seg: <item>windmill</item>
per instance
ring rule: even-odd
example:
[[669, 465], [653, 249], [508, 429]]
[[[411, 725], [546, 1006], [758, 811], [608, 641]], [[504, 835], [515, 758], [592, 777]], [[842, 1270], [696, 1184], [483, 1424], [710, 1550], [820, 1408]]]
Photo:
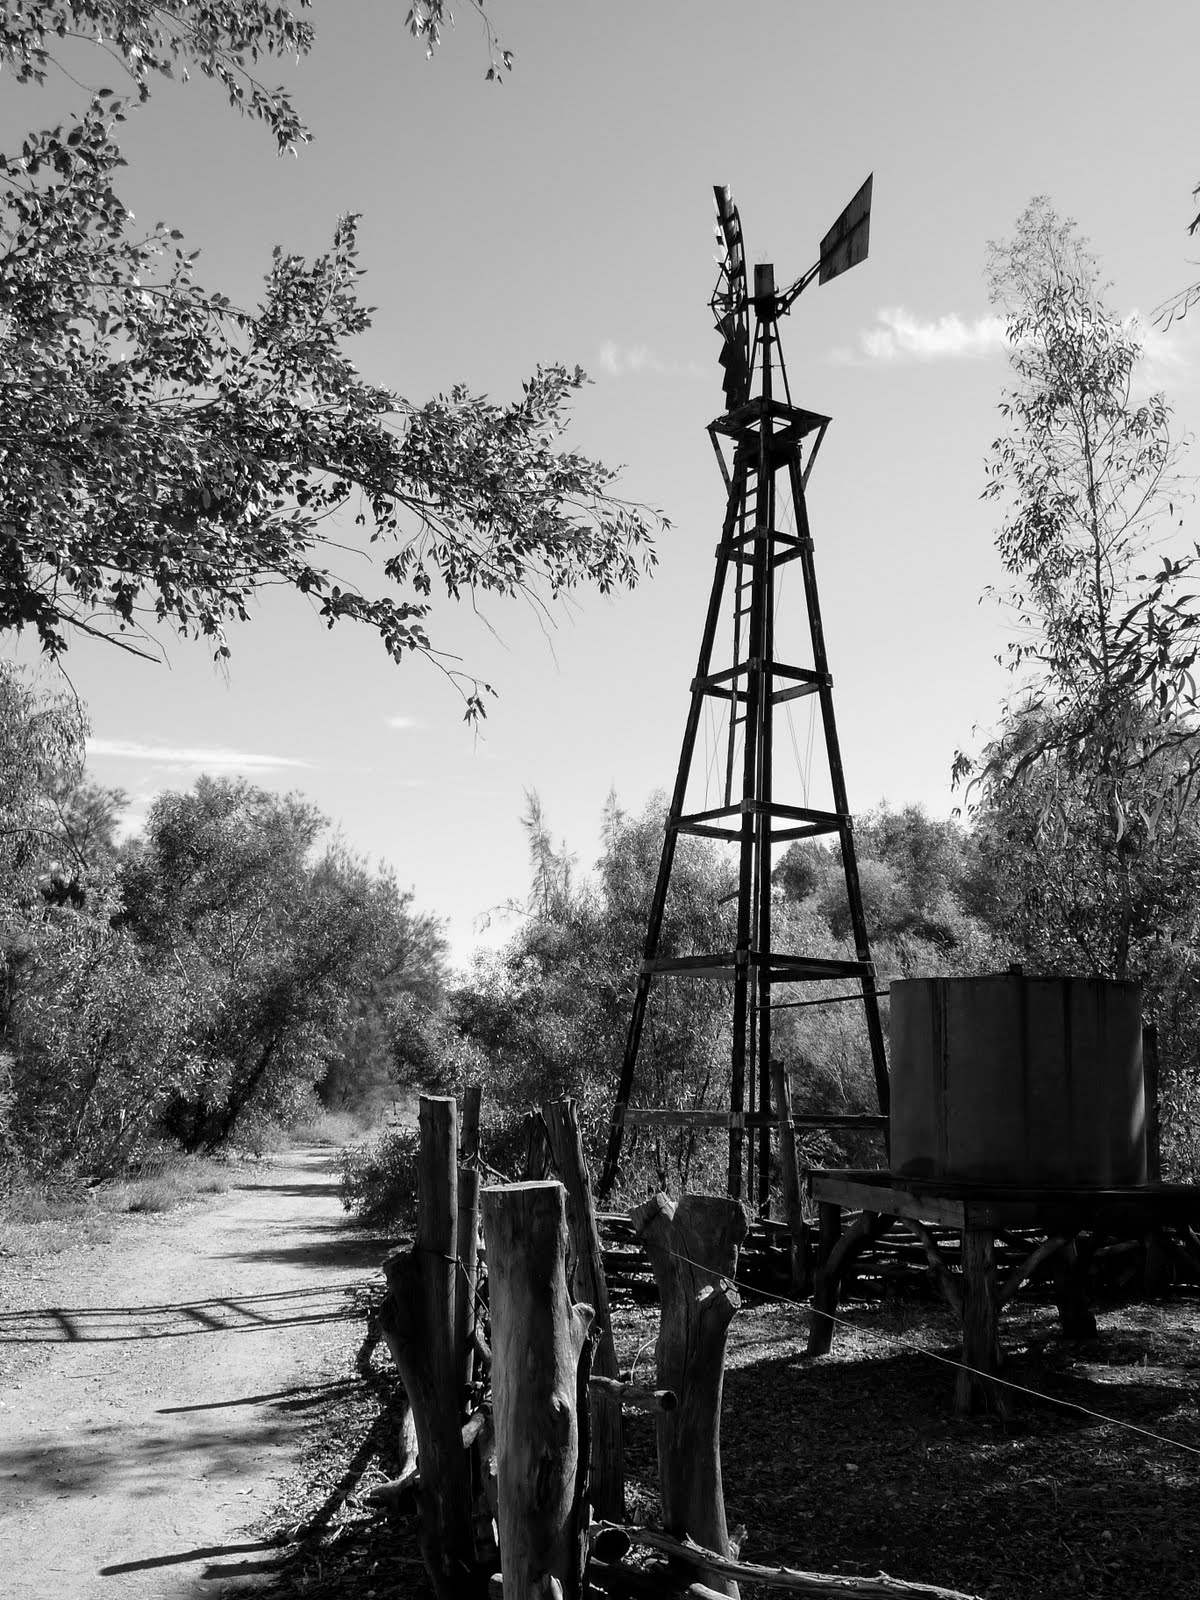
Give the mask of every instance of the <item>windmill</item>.
[[[887, 1066], [824, 640], [805, 497], [808, 481], [831, 419], [793, 405], [779, 337], [779, 320], [813, 281], [827, 282], [867, 258], [872, 182], [869, 176], [822, 240], [817, 263], [784, 290], [776, 291], [772, 264], [756, 265], [750, 294], [739, 214], [727, 187], [715, 188], [720, 275], [710, 304], [720, 336], [725, 412], [708, 427], [727, 494], [722, 534], [650, 912], [599, 1190], [606, 1195], [615, 1179], [626, 1124], [727, 1126], [729, 1130], [728, 1193], [739, 1198], [746, 1183], [764, 1215], [768, 1205], [772, 1012], [784, 1006], [861, 1002], [870, 1046], [879, 1116], [852, 1118], [831, 1113], [796, 1119], [806, 1126], [866, 1124], [886, 1129], [888, 1098]], [[732, 1033], [728, 1107], [718, 1112], [631, 1106], [640, 1044], [652, 988], [673, 974], [730, 985]], [[772, 940], [772, 860], [780, 844], [826, 836], [837, 840], [854, 958], [775, 949]], [[736, 929], [732, 949], [663, 955], [660, 945], [678, 839], [687, 833], [733, 845], [737, 856]], [[795, 803], [778, 795], [773, 750], [776, 719], [806, 697], [817, 708], [828, 768], [827, 805], [813, 805], [808, 791]], [[707, 792], [698, 809], [691, 801], [701, 727], [715, 705], [723, 716], [723, 776], [716, 806]], [[802, 575], [808, 642], [775, 640], [777, 604], [786, 569], [794, 562]], [[775, 1000], [776, 988], [809, 983], [839, 990], [810, 1000]], [[716, 666], [718, 632], [732, 644], [727, 667]]]

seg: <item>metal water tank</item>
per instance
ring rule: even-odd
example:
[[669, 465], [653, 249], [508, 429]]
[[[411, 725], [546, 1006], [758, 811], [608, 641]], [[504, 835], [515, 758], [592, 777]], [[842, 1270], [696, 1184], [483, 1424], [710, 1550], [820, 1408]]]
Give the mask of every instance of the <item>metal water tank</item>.
[[1012, 973], [978, 977], [894, 980], [891, 984], [891, 1167], [896, 1174], [1000, 1186], [1065, 1187], [1119, 1187], [1146, 1183], [1145, 1102], [1142, 1063], [1141, 987], [1138, 983], [1075, 978], [1031, 977]]

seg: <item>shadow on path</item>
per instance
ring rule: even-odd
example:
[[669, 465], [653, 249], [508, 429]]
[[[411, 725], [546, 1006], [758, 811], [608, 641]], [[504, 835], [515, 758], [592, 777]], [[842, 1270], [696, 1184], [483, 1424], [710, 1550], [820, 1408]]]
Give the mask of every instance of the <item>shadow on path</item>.
[[[354, 1298], [362, 1283], [357, 1281], [253, 1295], [157, 1305], [110, 1307], [47, 1307], [0, 1313], [0, 1344], [110, 1342], [181, 1337], [199, 1334], [249, 1332], [304, 1324], [348, 1320], [357, 1315]], [[377, 1264], [383, 1253], [377, 1242], [372, 1248], [372, 1265]]]

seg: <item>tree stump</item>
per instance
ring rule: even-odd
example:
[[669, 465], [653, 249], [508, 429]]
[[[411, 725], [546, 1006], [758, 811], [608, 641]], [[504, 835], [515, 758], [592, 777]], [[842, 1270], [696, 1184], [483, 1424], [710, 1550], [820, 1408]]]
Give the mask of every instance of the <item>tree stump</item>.
[[563, 1600], [579, 1600], [582, 1570], [582, 1483], [580, 1467], [580, 1366], [593, 1316], [591, 1307], [571, 1303], [566, 1280], [567, 1229], [565, 1189], [558, 1182], [529, 1182], [484, 1189], [482, 1203], [490, 1288], [493, 1404], [499, 1500], [500, 1542], [504, 1600], [524, 1600], [556, 1594]]
[[[617, 1380], [619, 1372], [611, 1323], [599, 1232], [575, 1101], [567, 1099], [546, 1103], [541, 1109], [554, 1164], [567, 1190], [567, 1213], [575, 1265], [572, 1292], [595, 1309], [593, 1332], [598, 1334], [591, 1370], [599, 1378]], [[589, 1497], [594, 1515], [601, 1520], [624, 1522], [623, 1428], [621, 1402], [601, 1386], [590, 1392], [591, 1423]]]
[[381, 1322], [408, 1395], [416, 1433], [419, 1476], [418, 1506], [422, 1555], [439, 1600], [458, 1600], [486, 1593], [487, 1571], [475, 1563], [470, 1466], [462, 1441], [461, 1411], [462, 1373], [455, 1354], [455, 1313], [458, 1267], [456, 1252], [457, 1207], [456, 1106], [451, 1098], [421, 1097], [419, 1119], [420, 1128], [417, 1237], [412, 1249], [392, 1252], [383, 1263], [390, 1291]]
[[[661, 1192], [631, 1212], [635, 1228], [650, 1258], [661, 1298], [661, 1324], [656, 1348], [657, 1388], [671, 1390], [679, 1397], [676, 1409], [656, 1414], [663, 1528], [680, 1539], [688, 1538], [724, 1557], [730, 1554], [720, 1461], [720, 1420], [726, 1333], [740, 1302], [732, 1286], [740, 1243], [748, 1230], [744, 1212], [737, 1200], [688, 1194], [676, 1206]], [[733, 1580], [722, 1580], [723, 1593], [736, 1597], [739, 1590]]]

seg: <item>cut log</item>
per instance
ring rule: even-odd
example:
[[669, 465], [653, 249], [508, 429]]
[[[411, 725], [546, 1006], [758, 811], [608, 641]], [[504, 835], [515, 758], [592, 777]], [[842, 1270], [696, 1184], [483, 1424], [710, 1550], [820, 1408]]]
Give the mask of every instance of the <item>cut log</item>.
[[829, 1600], [851, 1595], [862, 1600], [978, 1600], [974, 1596], [935, 1585], [908, 1582], [883, 1574], [870, 1578], [826, 1574], [785, 1568], [773, 1568], [724, 1557], [689, 1540], [682, 1541], [651, 1529], [625, 1527], [632, 1544], [654, 1550], [683, 1566], [715, 1576], [783, 1589]]
[[461, 1369], [455, 1364], [456, 1234], [457, 1213], [456, 1108], [452, 1098], [421, 1097], [419, 1119], [417, 1239], [412, 1249], [392, 1252], [382, 1264], [390, 1288], [380, 1318], [383, 1333], [399, 1369], [412, 1410], [420, 1474], [418, 1502], [422, 1556], [439, 1600], [466, 1600], [485, 1592], [487, 1573], [473, 1562], [472, 1498], [469, 1461], [463, 1449], [461, 1431]]
[[579, 1600], [582, 1574], [582, 1537], [579, 1486], [579, 1372], [592, 1318], [591, 1307], [571, 1303], [566, 1280], [567, 1227], [565, 1189], [557, 1182], [531, 1182], [484, 1189], [482, 1207], [489, 1270], [493, 1360], [492, 1375], [504, 1598], [514, 1600], [549, 1594], [556, 1585], [564, 1600]]
[[[598, 1335], [591, 1362], [595, 1377], [616, 1380], [619, 1372], [611, 1323], [601, 1244], [589, 1176], [574, 1099], [546, 1102], [542, 1107], [542, 1116], [553, 1162], [567, 1193], [567, 1211], [574, 1262], [573, 1296], [595, 1308], [594, 1336]], [[623, 1439], [621, 1406], [600, 1384], [590, 1386], [591, 1413], [589, 1498], [595, 1516], [620, 1523], [624, 1517]]]
[[[636, 1230], [650, 1257], [661, 1300], [660, 1330], [656, 1348], [657, 1388], [673, 1390], [680, 1398], [676, 1410], [658, 1413], [656, 1423], [663, 1522], [670, 1533], [696, 1541], [727, 1556], [729, 1549], [720, 1461], [720, 1420], [726, 1333], [740, 1302], [733, 1286], [739, 1246], [748, 1230], [744, 1211], [737, 1200], [686, 1194], [677, 1207], [661, 1192], [631, 1213]], [[723, 1592], [736, 1597], [736, 1585], [728, 1582]]]

